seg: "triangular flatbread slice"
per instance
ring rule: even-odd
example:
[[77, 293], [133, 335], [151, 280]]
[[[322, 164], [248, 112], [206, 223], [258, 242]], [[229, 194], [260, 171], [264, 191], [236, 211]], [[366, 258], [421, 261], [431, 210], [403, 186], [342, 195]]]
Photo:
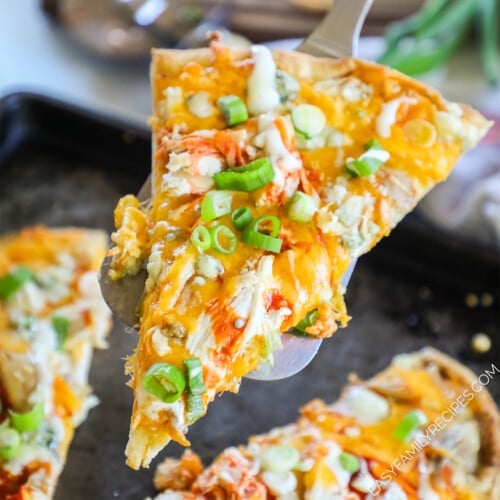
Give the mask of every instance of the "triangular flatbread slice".
[[[237, 391], [242, 377], [266, 361], [280, 344], [280, 333], [298, 325], [306, 335], [328, 337], [349, 320], [344, 304], [341, 277], [354, 259], [369, 250], [409, 212], [429, 189], [447, 176], [460, 155], [479, 141], [490, 125], [480, 114], [463, 105], [447, 102], [434, 90], [386, 67], [352, 58], [339, 60], [321, 59], [297, 52], [271, 51], [262, 46], [233, 50], [214, 38], [210, 48], [184, 51], [154, 50], [151, 75], [153, 96], [153, 198], [143, 205], [133, 196], [125, 196], [116, 207], [112, 276], [117, 279], [145, 267], [149, 273], [140, 314], [138, 347], [126, 364], [135, 398], [127, 455], [130, 467], [145, 466], [172, 439], [188, 445], [185, 435], [190, 422], [201, 416], [216, 394], [226, 390]], [[203, 388], [199, 381], [190, 389], [185, 359], [202, 368]]]

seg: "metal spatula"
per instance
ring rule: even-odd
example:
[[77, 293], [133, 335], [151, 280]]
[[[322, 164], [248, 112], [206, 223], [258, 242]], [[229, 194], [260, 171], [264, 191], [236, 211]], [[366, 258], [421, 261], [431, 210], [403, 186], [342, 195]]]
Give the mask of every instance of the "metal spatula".
[[[357, 55], [357, 49], [360, 31], [373, 0], [334, 0], [332, 7], [321, 23], [311, 35], [296, 49], [316, 56], [335, 58]], [[114, 281], [109, 278], [109, 270], [111, 258], [107, 257], [101, 266], [99, 281], [104, 298], [115, 315], [122, 321], [133, 328], [137, 324], [136, 307], [142, 296], [146, 278], [145, 270], [132, 277], [127, 277]], [[319, 339], [300, 338], [286, 333], [282, 335], [283, 348], [274, 352], [274, 367], [263, 366], [258, 370], [247, 375], [248, 378], [263, 380], [274, 380], [288, 377], [298, 372], [308, 365], [316, 354], [323, 340]], [[151, 197], [151, 180], [149, 176], [138, 194], [138, 200], [144, 201]], [[354, 267], [354, 263], [343, 277], [343, 283], [346, 287]]]

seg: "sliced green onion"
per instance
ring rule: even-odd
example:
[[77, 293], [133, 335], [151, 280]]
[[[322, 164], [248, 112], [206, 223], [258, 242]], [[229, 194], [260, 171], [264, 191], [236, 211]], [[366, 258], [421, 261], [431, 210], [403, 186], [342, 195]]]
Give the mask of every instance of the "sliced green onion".
[[211, 244], [212, 248], [218, 252], [223, 254], [228, 255], [234, 252], [236, 248], [237, 244], [237, 239], [235, 234], [226, 226], [221, 224], [214, 227], [210, 228]]
[[234, 95], [228, 95], [218, 99], [217, 104], [221, 111], [224, 117], [224, 119], [228, 127], [234, 126], [246, 121], [248, 118], [248, 112], [246, 107], [243, 101], [238, 97]]
[[9, 415], [11, 424], [13, 428], [20, 432], [35, 430], [39, 427], [43, 420], [45, 415], [43, 402], [38, 402], [30, 411], [23, 413], [18, 413], [13, 411], [9, 409]]
[[300, 104], [292, 110], [291, 116], [293, 124], [296, 130], [307, 138], [310, 138], [320, 133], [326, 125], [326, 119], [324, 113], [319, 107], [309, 104]]
[[225, 215], [231, 212], [231, 194], [219, 191], [213, 191], [206, 194], [203, 199], [201, 205], [201, 216], [204, 221], [207, 222]]
[[32, 280], [35, 276], [33, 272], [29, 269], [23, 266], [21, 266], [0, 278], [0, 298], [7, 299], [11, 297], [19, 290], [20, 290], [25, 283]]
[[298, 466], [300, 461], [300, 455], [297, 449], [289, 445], [274, 445], [264, 450], [261, 457], [262, 461], [262, 468], [268, 470], [276, 472], [283, 472], [288, 471]]
[[373, 148], [383, 150], [381, 143], [377, 140], [377, 139], [373, 138], [369, 140], [364, 146], [365, 149], [368, 150]]
[[346, 162], [345, 167], [346, 171], [355, 177], [366, 177], [374, 173], [388, 160], [390, 156], [388, 152], [384, 150], [378, 141], [374, 139], [372, 139], [364, 146], [366, 150], [358, 159], [351, 159]]
[[310, 222], [314, 215], [317, 206], [315, 200], [310, 196], [302, 192], [297, 191], [292, 197], [287, 207], [287, 214], [290, 220], [298, 222]]
[[57, 346], [58, 350], [63, 350], [65, 342], [69, 334], [69, 320], [65, 317], [55, 315], [52, 317], [51, 322], [56, 334], [57, 340]]
[[206, 227], [202, 226], [197, 226], [194, 230], [190, 238], [191, 243], [201, 252], [208, 250], [211, 246], [211, 239], [209, 231]]
[[406, 414], [401, 420], [397, 426], [393, 434], [394, 438], [404, 443], [408, 443], [411, 439], [415, 432], [420, 428], [427, 423], [427, 417], [422, 411], [417, 409], [418, 410], [413, 410]]
[[360, 462], [355, 456], [351, 454], [346, 452], [342, 452], [339, 456], [339, 461], [342, 467], [347, 471], [351, 473], [356, 473], [360, 468]]
[[243, 233], [242, 240], [247, 244], [257, 248], [275, 253], [280, 253], [283, 241], [279, 238], [277, 238], [255, 231], [251, 229], [246, 229]]
[[319, 318], [319, 314], [317, 309], [308, 312], [305, 316], [294, 328], [294, 329], [306, 334], [307, 334], [306, 328], [307, 328], [313, 325]]
[[[262, 233], [268, 234], [273, 237], [277, 236], [281, 227], [281, 223], [278, 217], [269, 215], [264, 215], [259, 217], [251, 224], [250, 229]], [[271, 227], [269, 231], [267, 231], [267, 227], [270, 223]]]
[[186, 422], [189, 426], [196, 421], [204, 415], [205, 411], [202, 395], [200, 394], [196, 394], [188, 393], [187, 398]]
[[274, 178], [275, 173], [273, 167], [269, 158], [265, 157], [253, 161], [243, 166], [231, 168], [215, 174], [213, 178], [217, 189], [224, 189], [236, 191], [252, 192], [270, 183]]
[[252, 222], [253, 218], [250, 209], [247, 207], [241, 207], [232, 212], [231, 218], [236, 228], [240, 231], [242, 231]]
[[9, 460], [14, 458], [18, 455], [20, 447], [21, 442], [21, 438], [19, 432], [12, 428], [7, 427], [0, 429], [0, 457], [5, 460]]
[[188, 386], [190, 394], [203, 394], [206, 390], [203, 379], [203, 374], [201, 362], [198, 358], [191, 358], [183, 361], [183, 363], [187, 371], [188, 377]]
[[186, 379], [183, 371], [178, 368], [174, 365], [164, 362], [159, 362], [150, 367], [142, 379], [142, 385], [146, 391], [161, 401], [167, 403], [172, 403], [179, 399], [186, 387]]

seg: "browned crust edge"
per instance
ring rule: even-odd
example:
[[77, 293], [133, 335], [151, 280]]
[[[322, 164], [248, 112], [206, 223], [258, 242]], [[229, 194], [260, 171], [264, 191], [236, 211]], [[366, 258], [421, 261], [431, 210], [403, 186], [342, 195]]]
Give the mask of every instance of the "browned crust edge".
[[[480, 427], [481, 443], [480, 468], [477, 474], [478, 479], [485, 484], [492, 484], [494, 492], [500, 490], [500, 413], [486, 386], [479, 392], [475, 391], [474, 404], [470, 407]], [[452, 380], [456, 382], [465, 389], [478, 382], [478, 376], [463, 364], [449, 356], [431, 347], [427, 347], [414, 353], [423, 368], [434, 366], [438, 368], [438, 372], [443, 381]]]
[[[405, 90], [410, 88], [429, 99], [439, 110], [445, 110], [448, 102], [437, 90], [400, 72], [374, 62], [367, 61], [351, 57], [339, 59], [323, 58], [295, 51], [276, 50], [271, 52], [278, 67], [290, 73], [296, 78], [317, 81], [334, 78], [339, 78], [350, 75], [355, 69], [372, 69], [383, 73], [385, 78], [393, 78], [398, 79]], [[174, 76], [179, 73], [183, 66], [190, 61], [195, 61], [205, 66], [209, 65], [215, 57], [209, 47], [199, 49], [178, 50], [164, 49], [153, 49], [151, 53], [152, 59], [150, 73], [152, 83], [155, 76], [161, 74]], [[479, 112], [464, 104], [459, 104], [463, 112], [462, 120], [486, 132], [491, 124]], [[251, 51], [247, 48], [233, 48], [232, 52], [235, 60], [251, 57]], [[162, 96], [155, 95], [155, 89], [153, 85], [152, 105], [153, 113], [157, 112], [157, 104]]]

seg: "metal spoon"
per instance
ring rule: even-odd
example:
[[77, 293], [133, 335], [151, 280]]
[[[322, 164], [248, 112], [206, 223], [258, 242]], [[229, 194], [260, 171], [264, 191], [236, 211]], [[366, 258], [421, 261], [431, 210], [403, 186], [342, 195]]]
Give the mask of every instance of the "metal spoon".
[[[321, 23], [311, 35], [296, 49], [317, 56], [327, 56], [333, 58], [339, 58], [357, 54], [357, 49], [360, 31], [373, 0], [335, 0], [329, 12]], [[127, 277], [114, 281], [109, 278], [109, 273], [111, 257], [107, 257], [103, 262], [100, 272], [99, 280], [104, 299], [117, 317], [129, 326], [134, 327], [139, 322], [136, 313], [136, 308], [142, 296], [146, 278], [146, 271], [142, 271], [133, 277]], [[282, 335], [283, 348], [274, 352], [274, 367], [263, 366], [257, 370], [246, 375], [249, 378], [260, 380], [274, 380], [288, 377], [297, 373], [310, 363], [315, 356], [323, 340], [303, 338], [286, 333]], [[151, 197], [151, 180], [149, 176], [138, 194], [138, 199], [143, 202]], [[355, 262], [353, 262], [343, 277], [342, 283], [346, 286], [353, 271]]]

